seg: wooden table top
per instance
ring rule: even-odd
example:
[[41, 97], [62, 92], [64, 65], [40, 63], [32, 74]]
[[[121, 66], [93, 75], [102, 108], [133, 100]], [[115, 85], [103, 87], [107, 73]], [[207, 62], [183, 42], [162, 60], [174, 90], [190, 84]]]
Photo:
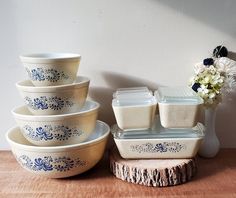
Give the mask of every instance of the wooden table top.
[[218, 155], [212, 159], [208, 159], [198, 158], [198, 172], [192, 181], [181, 185], [170, 187], [149, 187], [128, 183], [118, 179], [111, 174], [109, 170], [109, 164], [107, 154], [105, 156], [94, 168], [83, 174], [65, 179], [49, 179], [34, 175], [24, 170], [16, 161], [11, 152], [7, 151], [0, 151], [0, 156], [1, 160], [0, 165], [0, 197], [51, 197], [131, 197], [165, 197], [169, 196], [174, 197], [223, 197], [227, 198], [236, 197], [236, 149], [222, 149]]

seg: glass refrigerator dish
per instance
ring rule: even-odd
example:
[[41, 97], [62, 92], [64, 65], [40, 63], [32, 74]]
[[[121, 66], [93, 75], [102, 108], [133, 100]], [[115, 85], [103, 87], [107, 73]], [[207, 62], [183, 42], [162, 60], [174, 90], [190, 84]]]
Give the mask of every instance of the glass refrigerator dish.
[[158, 116], [156, 123], [151, 129], [147, 130], [137, 131], [133, 131], [130, 133], [127, 131], [123, 131], [116, 125], [113, 126], [111, 130], [113, 136], [121, 157], [131, 159], [154, 158], [169, 158], [173, 159], [178, 158], [191, 158], [195, 156], [197, 152], [204, 137], [204, 126], [199, 122], [194, 128], [178, 129], [173, 129], [163, 128], [160, 124]]
[[161, 125], [166, 128], [190, 128], [195, 126], [199, 120], [199, 116], [202, 104], [203, 104], [203, 99], [194, 92], [191, 88], [187, 87], [160, 87], [155, 93], [158, 102]]
[[147, 129], [151, 127], [152, 125], [155, 114], [157, 102], [156, 98], [154, 97], [152, 92], [146, 87], [137, 87], [133, 88], [126, 88], [118, 89], [113, 95], [112, 106], [116, 119], [118, 126], [123, 130], [136, 130]]

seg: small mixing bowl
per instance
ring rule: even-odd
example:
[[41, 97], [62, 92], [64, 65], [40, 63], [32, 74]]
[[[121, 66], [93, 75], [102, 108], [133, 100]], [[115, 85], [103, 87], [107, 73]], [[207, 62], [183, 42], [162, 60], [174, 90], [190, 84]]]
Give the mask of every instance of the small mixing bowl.
[[51, 86], [45, 87], [36, 87], [32, 84], [30, 80], [24, 80], [16, 83], [16, 86], [24, 100], [24, 101], [28, 108], [30, 112], [31, 112], [35, 115], [55, 115], [60, 114], [71, 113], [76, 112], [83, 107], [87, 97], [89, 85], [90, 80], [86, 77], [78, 76], [76, 82], [72, 84], [68, 85]]
[[19, 127], [15, 127], [9, 130], [6, 134], [6, 138], [10, 145], [13, 153], [16, 159], [21, 166], [28, 171], [40, 175], [51, 178], [60, 178], [72, 176], [82, 173], [90, 169], [97, 164], [98, 161], [102, 158], [110, 130], [109, 126], [105, 122], [97, 121], [95, 129], [92, 136], [90, 136], [89, 140], [83, 143], [64, 146], [48, 147], [42, 147], [34, 146], [25, 139], [21, 133]]
[[70, 84], [74, 82], [75, 81], [81, 57], [79, 54], [63, 53], [41, 53], [37, 54], [29, 54], [20, 56], [21, 61], [23, 64], [28, 74], [29, 79], [30, 79], [35, 86], [52, 86]]
[[79, 111], [75, 113], [68, 114], [41, 116], [32, 115], [28, 110], [26, 106], [17, 107], [11, 111], [22, 133], [26, 139], [30, 142], [35, 145], [42, 146], [46, 146], [65, 145], [79, 143], [85, 141], [92, 134], [94, 129], [96, 125], [96, 121], [98, 113], [99, 106], [100, 106], [97, 102], [91, 101], [86, 101], [84, 107]]

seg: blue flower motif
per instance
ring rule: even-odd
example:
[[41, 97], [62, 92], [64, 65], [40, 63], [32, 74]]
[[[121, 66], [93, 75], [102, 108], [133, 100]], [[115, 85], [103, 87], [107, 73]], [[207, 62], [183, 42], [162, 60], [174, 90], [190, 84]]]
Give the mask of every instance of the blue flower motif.
[[29, 157], [25, 155], [20, 156], [17, 160], [20, 162], [21, 165], [26, 167], [30, 169], [32, 168], [33, 164], [33, 163]]
[[166, 145], [159, 143], [160, 144], [156, 144], [155, 148], [153, 149], [162, 153], [163, 152], [167, 152], [167, 148]]
[[25, 100], [26, 105], [33, 107], [33, 103], [31, 99], [32, 98], [30, 98], [27, 96], [24, 98]]
[[83, 166], [84, 166], [88, 163], [87, 162], [82, 160], [79, 158], [72, 159], [69, 157], [65, 156], [54, 158], [53, 158], [50, 156], [40, 157], [35, 159], [31, 159], [29, 156], [25, 155], [21, 155], [21, 156], [16, 157], [17, 161], [24, 167], [32, 171], [37, 171], [35, 172], [42, 171], [54, 171], [65, 172], [70, 170], [76, 167]]
[[74, 160], [72, 160], [69, 158], [64, 157], [60, 157], [55, 159], [55, 163], [58, 163], [53, 167], [57, 170], [60, 171], [60, 172], [69, 170], [74, 167]]
[[53, 138], [53, 137], [52, 133], [51, 133], [47, 131], [41, 127], [37, 127], [39, 128], [36, 128], [36, 135], [40, 137], [41, 141], [42, 139], [47, 140], [52, 140]]
[[36, 81], [42, 81], [47, 80], [51, 82], [56, 82], [62, 79], [67, 79], [70, 77], [67, 75], [62, 71], [60, 72], [54, 69], [50, 69], [38, 68], [30, 70], [31, 69], [26, 68], [27, 73], [31, 80]]
[[164, 143], [154, 144], [149, 143], [138, 145], [132, 145], [130, 146], [132, 151], [142, 153], [154, 153], [159, 152], [161, 153], [166, 152], [170, 152], [174, 153], [179, 152], [183, 149], [186, 149], [186, 145], [183, 145], [177, 142], [162, 142]]
[[41, 97], [39, 98], [35, 98], [34, 101], [34, 106], [38, 109], [43, 109], [41, 110], [48, 109], [48, 106], [46, 97]]
[[24, 131], [24, 136], [26, 136], [34, 140], [34, 141], [38, 141], [42, 139], [35, 133], [35, 132], [33, 128], [28, 125], [26, 125], [23, 127]]
[[67, 140], [70, 138], [77, 136], [77, 137], [83, 134], [83, 131], [79, 129], [75, 128], [69, 128], [68, 126], [60, 125], [53, 126], [51, 125], [46, 125], [42, 127], [40, 126], [35, 128], [35, 129], [33, 128], [29, 125], [24, 125], [23, 128], [24, 132], [24, 136], [25, 136], [35, 141], [38, 141], [43, 140], [47, 141], [55, 139], [59, 141], [62, 141]]
[[64, 101], [60, 98], [56, 96], [51, 98], [50, 97], [50, 102], [49, 107], [54, 110], [59, 110], [63, 108], [64, 106]]
[[49, 171], [53, 170], [53, 168], [52, 163], [51, 165], [52, 159], [50, 158], [44, 157], [44, 159], [40, 158], [36, 158], [34, 162], [34, 169], [36, 170], [40, 170]]
[[31, 72], [31, 76], [32, 80], [36, 81], [36, 80], [40, 81], [44, 81], [45, 79], [44, 72], [42, 68], [38, 68], [36, 69], [32, 69]]
[[55, 127], [55, 130], [59, 133], [55, 134], [55, 138], [58, 140], [62, 141], [63, 140], [68, 140], [72, 135], [72, 131], [69, 127], [63, 126], [57, 126], [59, 127]]
[[60, 74], [57, 70], [53, 69], [50, 69], [46, 70], [46, 75], [47, 73], [46, 79], [50, 81], [51, 82], [55, 82], [59, 80], [61, 76], [60, 75]]
[[56, 96], [52, 97], [42, 96], [38, 98], [31, 98], [27, 96], [23, 99], [25, 100], [25, 104], [31, 108], [35, 110], [37, 110], [41, 109], [42, 110], [50, 108], [50, 109], [55, 110], [60, 110], [65, 107], [71, 107], [75, 104], [73, 102], [65, 98], [61, 98]]

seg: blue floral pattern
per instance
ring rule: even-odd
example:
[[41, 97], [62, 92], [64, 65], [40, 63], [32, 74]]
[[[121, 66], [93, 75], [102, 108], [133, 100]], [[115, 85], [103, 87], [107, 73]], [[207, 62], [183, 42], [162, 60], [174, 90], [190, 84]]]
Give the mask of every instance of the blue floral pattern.
[[72, 159], [69, 157], [65, 157], [67, 156], [61, 157], [53, 158], [50, 156], [39, 157], [34, 159], [32, 159], [26, 155], [22, 155], [18, 157], [16, 157], [16, 158], [19, 163], [24, 167], [28, 169], [36, 172], [43, 171], [47, 172], [48, 171], [56, 171], [63, 172], [68, 171], [76, 167], [83, 166], [84, 166], [88, 163], [87, 162], [80, 159], [81, 158]]
[[39, 68], [31, 69], [26, 68], [26, 70], [30, 79], [34, 81], [43, 81], [47, 80], [51, 82], [56, 82], [63, 79], [67, 79], [70, 77], [67, 75], [62, 71], [60, 72], [54, 69], [47, 69]]
[[[45, 140], [52, 140], [53, 138], [53, 137], [52, 133], [48, 132], [52, 130], [50, 130], [51, 126], [50, 129], [48, 126], [44, 128], [40, 127], [36, 128], [36, 133], [35, 137], [40, 137], [40, 140], [44, 139]], [[29, 127], [30, 126], [26, 127], [29, 128]], [[47, 130], [48, 128], [49, 130]]]
[[53, 168], [51, 162], [53, 162], [52, 158], [50, 157], [46, 157], [42, 158], [36, 158], [34, 161], [34, 169], [38, 171], [42, 170], [46, 171], [50, 171], [54, 169]]
[[65, 98], [58, 97], [56, 96], [50, 97], [42, 96], [38, 98], [31, 98], [27, 96], [23, 99], [25, 100], [25, 104], [31, 108], [35, 110], [42, 110], [49, 109], [56, 110], [60, 110], [66, 107], [71, 107], [75, 104], [73, 102]]
[[186, 146], [181, 144], [177, 142], [162, 142], [164, 143], [153, 144], [149, 143], [138, 145], [131, 145], [130, 147], [133, 152], [144, 153], [162, 153], [169, 152], [174, 153], [179, 152], [184, 149], [186, 148]]
[[62, 125], [55, 126], [49, 125], [45, 125], [42, 127], [36, 127], [35, 129], [28, 125], [25, 125], [24, 127], [23, 125], [24, 135], [27, 137], [35, 141], [39, 141], [43, 140], [48, 141], [53, 140], [62, 141], [69, 140], [67, 139], [74, 137], [78, 137], [85, 133], [81, 130], [76, 128], [70, 128], [66, 126]]

